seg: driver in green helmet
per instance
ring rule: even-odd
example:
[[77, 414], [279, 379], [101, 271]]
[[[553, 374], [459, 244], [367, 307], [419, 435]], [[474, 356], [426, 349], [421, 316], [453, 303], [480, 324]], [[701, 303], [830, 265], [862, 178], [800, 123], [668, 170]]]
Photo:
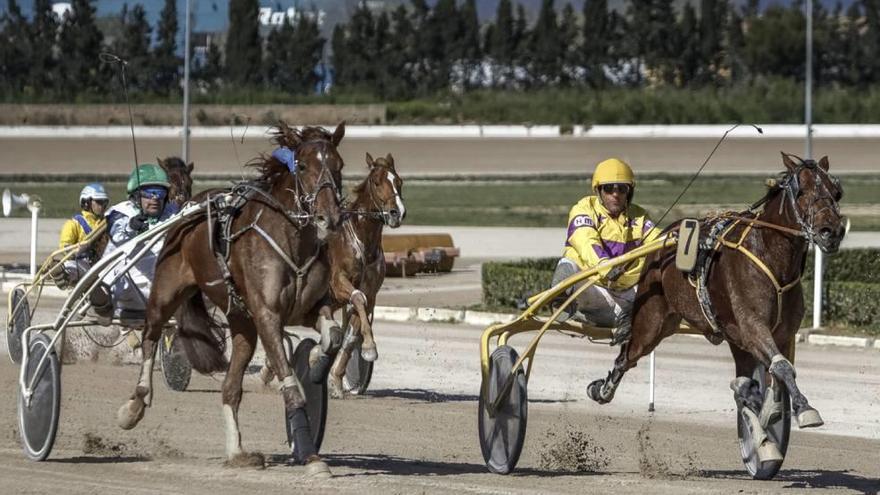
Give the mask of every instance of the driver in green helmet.
[[[167, 174], [160, 166], [153, 164], [142, 164], [131, 174], [127, 184], [128, 199], [112, 207], [108, 213], [107, 218], [110, 240], [105, 251], [105, 256], [119, 248], [123, 244], [174, 214], [177, 209], [168, 201], [168, 193], [170, 186]], [[154, 274], [155, 265], [162, 246], [161, 240], [123, 276], [119, 278], [112, 288], [102, 285], [91, 293], [92, 304], [96, 314], [105, 321], [115, 315], [125, 323], [129, 319], [134, 324], [143, 322], [143, 314]], [[115, 269], [107, 278], [111, 280], [116, 277]], [[124, 264], [120, 264], [116, 268], [121, 269]]]

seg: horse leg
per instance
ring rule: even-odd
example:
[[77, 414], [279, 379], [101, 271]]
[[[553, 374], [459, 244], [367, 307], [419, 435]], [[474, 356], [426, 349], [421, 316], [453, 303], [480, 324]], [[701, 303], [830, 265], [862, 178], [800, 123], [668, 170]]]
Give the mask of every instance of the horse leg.
[[[656, 322], [655, 311], [658, 307], [646, 302], [634, 317], [631, 337], [629, 341], [621, 345], [620, 352], [606, 378], [593, 381], [587, 388], [587, 395], [595, 401], [601, 404], [605, 404], [611, 401], [626, 371], [636, 366], [638, 360], [653, 351], [662, 340], [676, 331], [682, 318], [676, 314], [668, 313], [658, 326]], [[665, 301], [660, 307], [665, 308]]]
[[156, 282], [152, 288], [146, 310], [145, 327], [143, 332], [142, 353], [142, 364], [138, 383], [132, 396], [117, 412], [117, 424], [123, 429], [128, 430], [134, 428], [144, 416], [145, 408], [151, 405], [152, 393], [152, 375], [157, 345], [162, 336], [163, 327], [173, 314], [185, 294], [192, 287], [188, 287], [179, 272], [177, 266], [172, 267], [173, 263], [162, 263], [156, 270]]
[[288, 442], [293, 445], [293, 456], [296, 461], [305, 464], [308, 476], [325, 477], [331, 476], [330, 469], [317, 453], [305, 408], [306, 398], [302, 385], [288, 364], [283, 348], [282, 339], [283, 326], [280, 317], [268, 310], [262, 310], [255, 315], [255, 323], [268, 360], [277, 377], [281, 383], [281, 392], [285, 407], [285, 414], [289, 435]]
[[244, 453], [241, 446], [241, 437], [238, 419], [238, 415], [242, 394], [242, 384], [245, 370], [254, 353], [257, 341], [257, 335], [256, 330], [252, 323], [246, 319], [233, 317], [230, 321], [230, 329], [233, 345], [229, 368], [226, 374], [222, 387], [222, 406], [226, 432], [226, 448], [227, 464], [238, 466], [264, 466], [264, 456], [255, 453], [251, 454]]
[[[763, 328], [744, 328], [741, 334], [756, 336], [748, 342], [751, 354], [766, 366], [771, 375], [785, 385], [791, 399], [792, 408], [798, 422], [799, 428], [818, 427], [824, 423], [818, 411], [809, 405], [807, 398], [801, 393], [796, 383], [796, 372], [788, 358], [780, 352], [776, 342], [770, 332]], [[777, 336], [786, 352], [790, 354], [790, 339], [794, 338], [792, 332]]]
[[372, 329], [366, 308], [368, 300], [366, 294], [359, 290], [355, 290], [352, 294], [351, 299], [351, 303], [355, 309], [360, 323], [360, 333], [363, 339], [361, 350], [361, 354], [364, 360], [368, 362], [373, 362], [378, 359], [377, 347], [373, 337]]
[[343, 330], [333, 318], [332, 309], [329, 305], [325, 304], [319, 310], [319, 315], [316, 322], [316, 328], [321, 334], [321, 345], [314, 346], [311, 351], [309, 357], [309, 379], [314, 383], [319, 383], [326, 378], [333, 362], [333, 359], [337, 354], [342, 345], [343, 335]]
[[341, 349], [337, 354], [329, 373], [327, 381], [330, 395], [334, 398], [339, 399], [344, 398], [343, 378], [352, 353], [360, 338], [359, 330], [360, 326], [360, 318], [356, 315], [351, 315], [349, 322], [349, 330], [346, 332]]
[[739, 407], [742, 418], [749, 425], [751, 432], [751, 439], [761, 462], [774, 461], [780, 461], [784, 458], [778, 446], [766, 433], [766, 428], [777, 420], [784, 413], [781, 392], [778, 384], [772, 377], [767, 385], [765, 395], [761, 394], [758, 385], [752, 377], [758, 362], [754, 356], [728, 341], [731, 352], [734, 358], [736, 369], [736, 378], [731, 381], [730, 387], [734, 394], [734, 400]]

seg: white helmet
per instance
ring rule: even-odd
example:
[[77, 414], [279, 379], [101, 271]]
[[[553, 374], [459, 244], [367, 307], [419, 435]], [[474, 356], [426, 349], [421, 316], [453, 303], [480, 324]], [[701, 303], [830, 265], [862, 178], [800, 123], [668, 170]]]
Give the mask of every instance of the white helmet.
[[109, 200], [109, 197], [103, 185], [99, 183], [89, 183], [82, 190], [79, 197], [81, 203], [90, 200]]

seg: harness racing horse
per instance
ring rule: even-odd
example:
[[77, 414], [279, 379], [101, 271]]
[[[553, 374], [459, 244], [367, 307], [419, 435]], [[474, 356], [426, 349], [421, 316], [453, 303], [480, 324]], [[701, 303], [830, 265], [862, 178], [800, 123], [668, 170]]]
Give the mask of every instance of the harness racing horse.
[[170, 186], [168, 194], [168, 200], [179, 208], [183, 206], [192, 196], [192, 173], [194, 166], [193, 161], [188, 164], [178, 157], [168, 157], [163, 160], [157, 157], [157, 161], [161, 168], [165, 171], [168, 176]]
[[[702, 331], [715, 345], [726, 339], [736, 364], [736, 378], [731, 385], [738, 404], [743, 403], [756, 414], [769, 414], [762, 410], [763, 397], [754, 397], [752, 375], [759, 364], [768, 370], [775, 383], [781, 382], [791, 397], [792, 407], [800, 428], [822, 426], [823, 420], [798, 388], [792, 363], [795, 335], [804, 314], [803, 293], [800, 281], [809, 244], [813, 242], [826, 253], [836, 252], [845, 233], [845, 218], [841, 216], [838, 203], [843, 192], [838, 180], [828, 173], [829, 163], [826, 156], [817, 162], [782, 153], [786, 169], [778, 181], [771, 181], [767, 195], [746, 213], [724, 214], [706, 220], [702, 235], [710, 242], [704, 260], [697, 270], [707, 274], [694, 282], [674, 265], [675, 248], [666, 248], [648, 256], [640, 279], [634, 309], [631, 340], [623, 344], [608, 378], [592, 382], [587, 389], [589, 397], [602, 404], [610, 402], [623, 376], [642, 357], [653, 351], [660, 341], [676, 332], [682, 320]], [[761, 212], [751, 212], [763, 205]], [[771, 414], [788, 414], [778, 410]]]
[[[385, 272], [385, 260], [382, 248], [382, 232], [385, 225], [394, 228], [399, 227], [407, 212], [402, 197], [402, 180], [395, 168], [394, 160], [391, 154], [375, 159], [367, 152], [366, 161], [370, 173], [354, 190], [356, 197], [343, 216], [342, 228], [329, 239], [328, 252], [331, 270], [331, 292], [335, 310], [349, 302], [354, 310], [349, 319], [351, 329], [335, 359], [328, 375], [328, 385], [331, 396], [341, 399], [344, 395], [342, 380], [352, 352], [358, 341], [362, 338], [361, 354], [364, 360], [369, 362], [376, 361], [378, 355], [371, 328], [372, 316], [377, 294], [384, 280]], [[321, 349], [314, 347], [316, 353]], [[317, 361], [319, 355], [311, 360]]]
[[[262, 175], [255, 184], [240, 184], [232, 190], [246, 190], [246, 201], [236, 208], [230, 220], [233, 234], [228, 237], [228, 266], [221, 263], [212, 247], [214, 243], [209, 192], [202, 193], [193, 200], [207, 202], [209, 208], [204, 216], [174, 227], [168, 234], [156, 267], [155, 277], [147, 307], [143, 346], [143, 362], [139, 380], [132, 397], [118, 410], [117, 421], [122, 428], [129, 429], [137, 425], [151, 401], [153, 364], [157, 342], [164, 324], [181, 303], [187, 316], [181, 319], [179, 335], [193, 368], [202, 373], [227, 371], [222, 387], [222, 400], [226, 431], [226, 453], [228, 461], [235, 464], [263, 464], [262, 456], [243, 453], [238, 422], [244, 372], [254, 353], [258, 337], [279, 380], [295, 459], [306, 464], [309, 475], [329, 476], [329, 469], [317, 454], [305, 410], [305, 396], [302, 386], [287, 362], [282, 344], [283, 325], [297, 323], [328, 291], [329, 268], [317, 262], [324, 240], [336, 228], [340, 218], [339, 199], [343, 161], [337, 150], [346, 130], [342, 122], [332, 135], [322, 128], [311, 127], [296, 131], [281, 125], [276, 134], [276, 141], [285, 143], [298, 159], [293, 168], [274, 157], [263, 157], [256, 162]], [[226, 314], [232, 341], [231, 359], [227, 365], [223, 354], [225, 341], [208, 316], [202, 294]]]

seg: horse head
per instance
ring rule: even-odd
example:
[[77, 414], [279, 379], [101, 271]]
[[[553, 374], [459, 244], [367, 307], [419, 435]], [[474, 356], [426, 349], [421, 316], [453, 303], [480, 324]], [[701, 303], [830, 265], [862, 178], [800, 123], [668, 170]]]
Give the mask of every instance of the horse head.
[[356, 190], [359, 197], [365, 193], [369, 199], [367, 206], [372, 211], [379, 214], [383, 222], [393, 229], [399, 227], [406, 214], [406, 210], [402, 196], [402, 190], [403, 180], [396, 171], [393, 157], [390, 153], [383, 157], [375, 159], [367, 152], [366, 161], [369, 168], [369, 174], [362, 184]]
[[813, 242], [826, 253], [836, 253], [846, 232], [847, 219], [840, 212], [839, 202], [843, 195], [843, 189], [838, 179], [829, 173], [829, 162], [827, 156], [821, 158], [818, 162], [810, 159], [805, 160], [791, 154], [781, 153], [786, 170], [779, 184], [792, 208], [795, 220], [807, 239]]
[[318, 238], [323, 239], [338, 226], [340, 219], [340, 208], [343, 160], [337, 149], [345, 133], [345, 125], [343, 121], [332, 134], [320, 127], [306, 127], [301, 130], [283, 129], [279, 126], [280, 133], [276, 132], [276, 143], [291, 147], [295, 154], [296, 164], [292, 173], [295, 184], [294, 188], [297, 205], [314, 223], [318, 230]]
[[194, 166], [192, 162], [188, 164], [178, 157], [168, 157], [163, 160], [157, 157], [157, 162], [167, 174], [169, 179], [170, 187], [168, 196], [170, 201], [180, 207], [192, 198], [192, 186], [193, 182], [191, 176]]

